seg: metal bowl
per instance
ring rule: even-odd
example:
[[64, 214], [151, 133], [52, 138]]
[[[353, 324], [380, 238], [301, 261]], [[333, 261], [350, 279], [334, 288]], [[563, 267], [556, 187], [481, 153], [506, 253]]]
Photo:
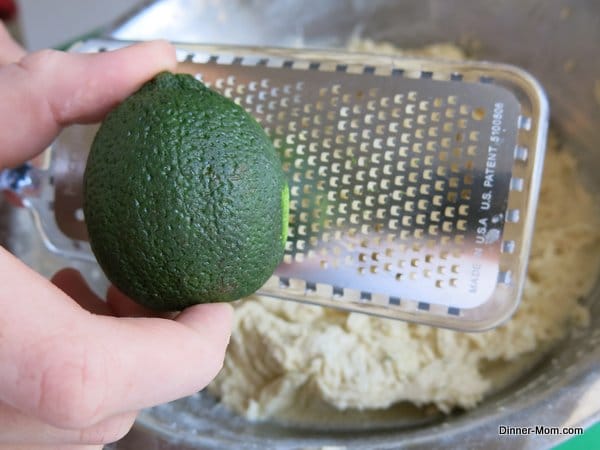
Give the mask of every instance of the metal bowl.
[[[135, 40], [164, 38], [180, 42], [283, 46], [341, 47], [354, 35], [390, 42], [400, 47], [414, 47], [437, 42], [453, 42], [463, 47], [473, 57], [510, 63], [526, 68], [542, 82], [550, 97], [553, 127], [573, 150], [581, 165], [583, 182], [594, 191], [600, 192], [600, 126], [600, 55], [597, 46], [600, 41], [600, 3], [593, 0], [524, 0], [518, 1], [470, 0], [313, 0], [299, 2], [279, 0], [231, 0], [227, 2], [204, 0], [164, 0], [148, 3], [107, 32], [107, 36]], [[212, 398], [204, 393], [142, 412], [133, 430], [113, 448], [124, 449], [284, 449], [333, 448], [362, 449], [427, 448], [543, 448], [552, 446], [568, 436], [553, 435], [530, 437], [498, 436], [499, 426], [588, 426], [600, 418], [600, 290], [599, 284], [587, 300], [591, 306], [592, 325], [588, 329], [571, 334], [509, 387], [493, 395], [474, 410], [441, 418], [406, 407], [391, 412], [368, 430], [358, 427], [353, 431], [318, 430], [271, 423], [253, 424], [227, 411]], [[102, 288], [102, 277], [95, 265], [64, 260], [45, 251], [26, 212], [0, 203], [0, 242], [46, 276], [66, 264], [79, 267], [98, 288]], [[348, 419], [361, 421], [360, 412]]]

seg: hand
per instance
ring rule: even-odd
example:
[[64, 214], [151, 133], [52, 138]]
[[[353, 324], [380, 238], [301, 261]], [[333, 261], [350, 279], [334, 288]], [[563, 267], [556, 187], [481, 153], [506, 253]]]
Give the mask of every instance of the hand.
[[[172, 319], [154, 317], [113, 288], [109, 289], [106, 303], [95, 295], [75, 270], [63, 270], [54, 277], [52, 283], [30, 269], [0, 246], [0, 449], [100, 449], [102, 444], [117, 440], [129, 430], [139, 409], [166, 402], [192, 394], [207, 385], [221, 368], [231, 329], [232, 308], [224, 303], [191, 306]], [[27, 55], [10, 37], [0, 23], [0, 169], [17, 165], [42, 152], [65, 124], [98, 121], [113, 107], [159, 71], [173, 69], [176, 63], [173, 47], [164, 42], [144, 43], [121, 50], [93, 55], [71, 54], [47, 50]]]

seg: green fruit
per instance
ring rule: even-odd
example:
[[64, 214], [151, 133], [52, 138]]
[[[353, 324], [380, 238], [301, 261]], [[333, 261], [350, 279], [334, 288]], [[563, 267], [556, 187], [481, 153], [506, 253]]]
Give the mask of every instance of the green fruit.
[[84, 213], [92, 250], [106, 275], [120, 290], [139, 303], [156, 310], [178, 310], [193, 304], [235, 300], [253, 293], [263, 285], [283, 258], [288, 221], [289, 191], [279, 158], [270, 140], [258, 123], [238, 105], [206, 87], [191, 76], [161, 73], [108, 114], [94, 139], [84, 175]]

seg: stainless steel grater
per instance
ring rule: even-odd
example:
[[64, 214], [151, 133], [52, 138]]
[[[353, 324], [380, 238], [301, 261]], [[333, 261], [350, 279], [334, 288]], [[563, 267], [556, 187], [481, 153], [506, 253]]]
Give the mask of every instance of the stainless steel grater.
[[[179, 71], [193, 74], [207, 85], [240, 104], [262, 124], [279, 151], [290, 186], [290, 226], [284, 260], [259, 294], [468, 331], [493, 328], [509, 317], [518, 304], [522, 292], [542, 169], [548, 118], [548, 103], [540, 86], [528, 73], [511, 66], [482, 62], [454, 62], [323, 51], [193, 45], [178, 45]], [[48, 248], [65, 256], [92, 260], [82, 209], [82, 176], [96, 125], [79, 125], [66, 128], [45, 154], [45, 163], [33, 162], [28, 172], [4, 174], [32, 211]], [[95, 52], [115, 49], [129, 43], [110, 40], [91, 40], [74, 45], [72, 52]]]

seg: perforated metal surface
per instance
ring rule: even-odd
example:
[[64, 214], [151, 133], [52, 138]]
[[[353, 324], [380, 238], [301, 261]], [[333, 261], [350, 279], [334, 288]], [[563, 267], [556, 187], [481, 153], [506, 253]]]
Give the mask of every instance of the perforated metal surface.
[[[289, 50], [216, 47], [179, 46], [179, 71], [191, 74], [245, 108], [262, 124], [279, 152], [290, 186], [290, 226], [284, 261], [259, 293], [284, 298], [459, 328], [461, 322], [471, 321], [464, 329], [477, 329], [498, 322], [514, 309], [520, 295], [532, 224], [529, 218], [537, 195], [546, 123], [533, 117], [533, 113], [548, 114], [536, 84], [520, 72], [501, 66], [400, 60], [345, 54], [309, 53]], [[65, 131], [54, 144], [50, 184], [54, 183], [55, 197], [51, 205], [61, 235], [52, 230], [52, 245], [65, 253], [91, 258], [81, 213], [81, 178], [94, 126], [77, 126]], [[89, 41], [77, 47], [77, 51], [94, 52], [126, 45], [117, 41]]]
[[520, 106], [511, 93], [482, 79], [479, 83], [463, 83], [456, 74], [453, 80], [433, 80], [433, 73], [423, 72], [420, 79], [405, 78], [401, 70], [377, 71], [375, 67], [339, 65], [322, 71], [319, 63], [232, 58], [193, 54], [181, 68], [247, 109], [263, 126], [281, 155], [290, 184], [290, 230], [283, 264], [277, 270], [285, 288], [290, 278], [303, 281], [307, 290], [316, 290], [318, 284], [331, 286], [332, 294], [342, 298], [352, 289], [360, 300], [397, 306], [403, 299], [417, 301], [424, 310], [432, 303], [448, 306], [450, 314], [457, 314], [459, 308], [476, 306], [487, 300], [497, 285], [505, 209], [510, 183]]

